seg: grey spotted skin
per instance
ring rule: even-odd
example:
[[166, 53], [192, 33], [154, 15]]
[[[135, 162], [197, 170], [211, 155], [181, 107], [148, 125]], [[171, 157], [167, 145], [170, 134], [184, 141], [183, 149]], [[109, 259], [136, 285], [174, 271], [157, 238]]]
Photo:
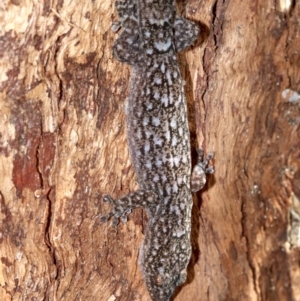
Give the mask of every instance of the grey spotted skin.
[[148, 222], [143, 243], [140, 250], [139, 261], [145, 283], [152, 299], [156, 301], [169, 301], [176, 287], [182, 284], [186, 281], [187, 274], [186, 270], [191, 254], [191, 246], [190, 235], [191, 227], [192, 191], [200, 190], [206, 182], [206, 173], [213, 173], [213, 167], [205, 167], [213, 156], [211, 152], [206, 159], [202, 161], [203, 152], [199, 151], [199, 160], [193, 171], [193, 176], [191, 180], [191, 159], [190, 138], [188, 126], [186, 101], [176, 53], [191, 45], [199, 34], [198, 26], [192, 22], [176, 15], [175, 0], [129, 0], [115, 2], [120, 21], [112, 26], [115, 31], [122, 27], [122, 32], [113, 47], [113, 55], [117, 60], [132, 65], [132, 72], [126, 110], [128, 143], [131, 156], [138, 179], [140, 189], [116, 200], [106, 195], [103, 200], [112, 204], [112, 210], [106, 215], [102, 217], [100, 221], [105, 222], [112, 218], [112, 223], [115, 227], [120, 219], [126, 223], [128, 213], [138, 207], [144, 208], [148, 216]]

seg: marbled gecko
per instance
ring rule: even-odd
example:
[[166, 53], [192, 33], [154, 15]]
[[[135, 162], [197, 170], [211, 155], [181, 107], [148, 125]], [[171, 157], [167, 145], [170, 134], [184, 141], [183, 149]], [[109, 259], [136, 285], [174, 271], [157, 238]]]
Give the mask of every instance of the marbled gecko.
[[117, 200], [105, 195], [103, 200], [110, 203], [113, 207], [109, 213], [101, 218], [102, 223], [113, 217], [112, 225], [117, 225], [120, 217], [126, 223], [128, 214], [133, 208], [140, 207], [146, 209], [148, 220], [145, 237], [140, 250], [139, 261], [145, 283], [152, 299], [156, 301], [169, 301], [176, 287], [184, 283], [187, 276], [186, 270], [191, 254], [191, 243], [190, 239], [192, 199], [191, 192], [200, 190], [206, 182], [206, 173], [213, 173], [213, 167], [206, 168], [209, 160], [213, 157], [213, 153], [209, 154], [206, 159], [202, 161], [203, 152], [199, 151], [199, 160], [193, 171], [191, 180], [191, 158], [190, 139], [187, 116], [187, 109], [182, 80], [176, 54], [193, 43], [200, 32], [198, 26], [192, 22], [176, 15], [175, 0], [129, 0], [115, 2], [120, 21], [112, 26], [115, 31], [122, 26], [123, 30], [113, 47], [113, 54], [115, 58], [132, 66], [132, 72], [126, 109], [127, 123], [127, 136], [131, 156], [138, 179], [140, 189]]

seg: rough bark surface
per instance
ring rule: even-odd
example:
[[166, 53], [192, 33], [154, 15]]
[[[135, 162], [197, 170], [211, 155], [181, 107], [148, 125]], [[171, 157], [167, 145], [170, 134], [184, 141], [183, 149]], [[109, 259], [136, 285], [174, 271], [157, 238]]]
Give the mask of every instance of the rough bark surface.
[[[143, 301], [150, 300], [136, 262], [146, 220], [142, 209], [131, 213], [129, 222], [114, 229], [99, 223], [99, 215], [107, 212], [108, 207], [101, 202], [102, 195], [108, 193], [119, 197], [135, 189], [137, 185], [126, 142], [123, 105], [129, 82], [130, 68], [112, 58], [111, 46], [116, 36], [109, 28], [116, 17], [111, 0], [80, 1], [76, 0], [3, 0], [0, 5], [0, 207], [0, 299], [6, 301], [15, 300], [102, 300]], [[213, 301], [243, 300], [248, 301], [300, 301], [300, 103], [288, 101], [290, 96], [282, 97], [285, 88], [300, 93], [300, 1], [207, 0], [178, 1], [178, 10], [183, 15], [198, 22], [203, 32], [196, 45], [179, 56], [185, 81], [193, 149], [201, 145], [206, 151], [215, 150], [215, 175], [210, 177], [205, 191], [194, 197], [193, 222], [193, 253], [187, 283], [177, 291], [174, 300]]]

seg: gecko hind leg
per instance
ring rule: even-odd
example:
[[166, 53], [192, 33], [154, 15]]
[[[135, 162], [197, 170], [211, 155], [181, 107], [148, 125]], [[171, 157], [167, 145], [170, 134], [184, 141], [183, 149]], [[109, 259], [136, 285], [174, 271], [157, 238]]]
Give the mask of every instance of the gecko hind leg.
[[214, 168], [213, 166], [207, 167], [208, 164], [210, 160], [214, 157], [214, 153], [212, 152], [211, 151], [203, 161], [203, 155], [204, 153], [202, 149], [197, 149], [198, 155], [198, 161], [196, 165], [193, 170], [191, 180], [191, 190], [192, 192], [196, 192], [202, 189], [206, 182], [206, 174], [210, 174], [214, 173]]
[[113, 199], [111, 196], [107, 195], [103, 196], [103, 201], [108, 203], [112, 205], [113, 207], [109, 213], [101, 217], [99, 222], [104, 223], [113, 218], [112, 225], [114, 227], [118, 225], [120, 218], [124, 224], [127, 220], [127, 215], [134, 209], [138, 207], [143, 207], [141, 208], [149, 209], [156, 204], [157, 194], [152, 190], [137, 190], [117, 200]]

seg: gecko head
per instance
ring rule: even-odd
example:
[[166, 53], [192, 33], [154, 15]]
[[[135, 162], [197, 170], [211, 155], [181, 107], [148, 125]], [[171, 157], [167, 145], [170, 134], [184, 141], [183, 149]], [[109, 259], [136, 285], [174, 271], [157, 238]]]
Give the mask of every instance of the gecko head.
[[174, 5], [175, 0], [149, 0], [145, 1], [141, 1], [140, 6], [140, 11], [144, 12], [140, 15], [142, 28], [144, 26], [150, 26], [154, 24], [158, 25], [162, 25], [164, 22], [168, 22], [169, 24], [173, 24], [176, 14], [176, 6]]
[[157, 1], [153, 0], [153, 3], [144, 1], [145, 7], [140, 9], [145, 13], [141, 15], [141, 26], [140, 31], [143, 37], [142, 39], [144, 44], [145, 49], [147, 54], [151, 55], [156, 54], [166, 53], [173, 49], [174, 24], [175, 20], [176, 12], [175, 7], [173, 4], [173, 0], [165, 1]]

